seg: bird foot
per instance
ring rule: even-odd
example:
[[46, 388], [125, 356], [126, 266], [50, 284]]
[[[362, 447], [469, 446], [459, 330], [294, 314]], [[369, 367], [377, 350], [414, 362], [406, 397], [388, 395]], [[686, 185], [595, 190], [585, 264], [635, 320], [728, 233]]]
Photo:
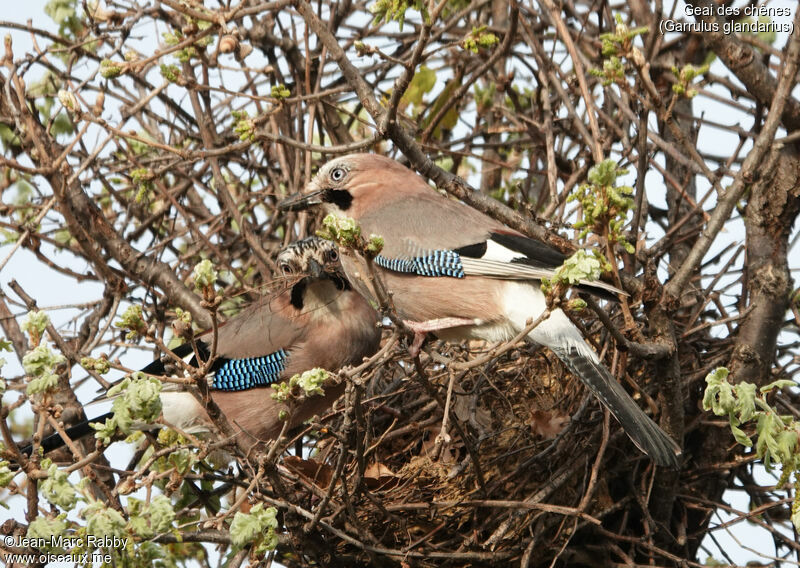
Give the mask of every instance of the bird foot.
[[419, 322], [408, 320], [402, 321], [410, 330], [414, 332], [414, 338], [412, 343], [408, 350], [410, 355], [414, 357], [418, 356], [421, 347], [425, 339], [427, 333], [449, 328], [467, 325], [474, 325], [475, 321], [473, 319], [449, 317], [429, 320]]
[[406, 320], [403, 323], [410, 329], [416, 333], [422, 333], [433, 332], [448, 328], [475, 324], [475, 320], [467, 318], [448, 317], [429, 320], [421, 322]]
[[408, 351], [412, 358], [415, 358], [419, 355], [421, 347], [428, 333], [422, 332], [414, 332], [414, 338], [411, 344], [408, 349]]

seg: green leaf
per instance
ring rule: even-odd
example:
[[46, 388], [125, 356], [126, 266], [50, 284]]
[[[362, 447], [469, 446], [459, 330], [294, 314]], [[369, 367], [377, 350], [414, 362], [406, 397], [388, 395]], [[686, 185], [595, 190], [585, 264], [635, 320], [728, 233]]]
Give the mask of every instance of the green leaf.
[[556, 275], [557, 279], [572, 285], [576, 284], [583, 280], [596, 280], [600, 277], [602, 266], [599, 260], [593, 253], [581, 249], [565, 260], [562, 266], [557, 270]]
[[731, 423], [731, 430], [737, 442], [742, 445], [746, 447], [752, 447], [752, 440], [747, 436], [743, 430], [736, 426]]
[[179, 30], [175, 30], [170, 32], [163, 32], [162, 37], [167, 45], [172, 46], [176, 45], [183, 40], [183, 33]]
[[197, 461], [197, 456], [188, 449], [182, 448], [170, 453], [167, 460], [170, 465], [176, 469], [178, 473], [182, 475], [188, 473], [191, 468]]
[[86, 530], [87, 534], [92, 535], [99, 539], [105, 537], [112, 537], [116, 536], [122, 539], [126, 534], [126, 522], [123, 516], [117, 511], [106, 506], [100, 502], [94, 502], [82, 511], [82, 516], [87, 519]]
[[783, 426], [777, 415], [771, 412], [765, 412], [759, 414], [757, 425], [758, 440], [756, 446], [757, 455], [764, 460], [764, 464], [767, 469], [771, 468], [772, 458], [779, 456], [779, 451], [778, 442], [776, 437]]
[[384, 246], [384, 239], [380, 236], [371, 233], [365, 251], [373, 257], [378, 255], [382, 250]]
[[401, 103], [407, 106], [410, 105], [418, 106], [422, 104], [424, 95], [431, 91], [436, 83], [436, 75], [434, 71], [424, 65], [418, 68], [407, 89], [401, 98]]
[[112, 439], [116, 432], [119, 421], [114, 419], [115, 417], [108, 418], [103, 422], [90, 422], [89, 426], [95, 430], [95, 438], [102, 441], [106, 445], [110, 444]]
[[54, 373], [46, 373], [28, 382], [26, 389], [26, 394], [30, 395], [39, 394], [49, 391], [54, 391], [58, 385], [58, 376]]
[[[54, 518], [49, 518], [40, 516], [33, 520], [28, 527], [26, 536], [31, 539], [40, 539], [45, 542], [53, 542], [55, 536], [65, 535], [68, 525], [66, 518], [66, 514], [60, 514]], [[63, 552], [63, 549], [59, 547], [53, 548], [45, 547], [45, 551]]]
[[109, 390], [109, 396], [113, 396], [119, 393], [122, 395], [114, 401], [123, 401], [134, 417], [149, 422], [155, 421], [161, 413], [161, 400], [159, 396], [163, 386], [161, 382], [153, 378], [140, 376], [136, 378], [127, 378], [120, 384]]
[[477, 27], [473, 26], [471, 32], [466, 35], [460, 44], [464, 49], [477, 54], [480, 49], [488, 49], [500, 42], [497, 36], [490, 32], [486, 32], [487, 25]]
[[784, 388], [796, 387], [799, 385], [793, 380], [780, 379], [761, 387], [760, 390], [761, 393], [766, 393], [772, 390], [780, 390]]
[[798, 453], [798, 431], [791, 429], [785, 429], [776, 436], [776, 444], [775, 455], [782, 464], [790, 463]]
[[236, 512], [230, 527], [231, 540], [233, 545], [240, 548], [252, 543], [255, 549], [274, 550], [278, 543], [278, 539], [275, 531], [278, 527], [277, 514], [277, 509], [273, 507], [264, 508], [263, 503], [257, 503], [248, 513]]
[[49, 317], [46, 312], [38, 310], [31, 310], [26, 316], [20, 324], [21, 330], [30, 334], [38, 338], [42, 336], [50, 322]]
[[163, 385], [157, 379], [146, 377], [139, 372], [132, 377], [128, 377], [108, 391], [108, 396], [113, 397], [118, 394], [112, 405], [113, 416], [102, 423], [90, 423], [91, 427], [96, 430], [95, 437], [108, 444], [118, 428], [124, 434], [131, 434], [134, 422], [149, 424], [155, 423], [161, 414], [162, 407], [160, 393]]
[[423, 20], [427, 21], [430, 19], [426, 8], [422, 0], [376, 0], [368, 9], [374, 16], [373, 25], [393, 20], [397, 21], [401, 32], [402, 31], [407, 10], [412, 7], [421, 13]]
[[207, 288], [213, 286], [218, 277], [218, 273], [215, 269], [212, 261], [208, 259], [205, 259], [195, 265], [192, 274], [192, 278], [197, 289]]
[[587, 178], [592, 184], [599, 185], [610, 186], [614, 184], [619, 175], [623, 175], [627, 173], [625, 170], [617, 170], [616, 163], [613, 159], [607, 159], [593, 166], [589, 171]]
[[66, 360], [62, 355], [53, 353], [47, 344], [41, 344], [24, 355], [23, 360], [23, 366], [26, 372], [29, 376], [33, 377], [27, 387], [27, 393], [30, 395], [44, 392], [56, 388], [58, 381], [58, 377], [54, 372], [54, 368], [59, 364]]
[[735, 414], [742, 423], [746, 422], [754, 417], [756, 410], [756, 384], [741, 382], [735, 385], [734, 391], [736, 395]]
[[12, 148], [20, 148], [21, 142], [19, 138], [13, 130], [8, 126], [4, 124], [0, 124], [0, 141], [2, 142], [3, 148], [6, 151]]
[[[323, 228], [317, 231], [317, 236], [326, 239], [331, 240], [341, 247], [347, 248], [351, 248], [356, 245], [361, 235], [361, 229], [353, 219], [341, 217], [330, 214], [323, 219]], [[374, 238], [374, 234], [370, 237]]]
[[139, 305], [133, 305], [128, 307], [119, 320], [113, 324], [115, 327], [129, 331], [126, 335], [126, 339], [131, 340], [135, 339], [139, 335], [145, 335], [147, 327], [143, 317], [142, 307]]
[[147, 141], [154, 141], [153, 137], [148, 132], [143, 130], [137, 131], [137, 136], [142, 140], [131, 138], [126, 138], [127, 141], [133, 153], [138, 156], [143, 156], [154, 152], [154, 147], [148, 144]]
[[568, 301], [568, 306], [569, 310], [579, 312], [586, 309], [587, 305], [586, 301], [581, 298], [576, 298]]
[[688, 98], [692, 98], [697, 95], [697, 90], [692, 87], [692, 83], [695, 78], [703, 74], [707, 73], [709, 69], [709, 65], [705, 65], [698, 67], [691, 64], [685, 64], [680, 70], [674, 66], [670, 69], [676, 77], [677, 81], [672, 87], [673, 92], [679, 95], [682, 95]]
[[319, 368], [315, 368], [298, 375], [293, 376], [290, 380], [290, 385], [296, 384], [304, 391], [307, 396], [317, 395], [324, 396], [324, 391], [321, 387], [328, 378], [329, 374], [325, 369]]
[[132, 497], [128, 499], [129, 518], [128, 527], [134, 534], [144, 539], [149, 539], [158, 534], [169, 531], [175, 518], [175, 511], [169, 498], [163, 495], [158, 495], [153, 498], [150, 503]]
[[289, 398], [291, 394], [291, 388], [288, 382], [281, 382], [277, 383], [272, 383], [270, 386], [273, 391], [270, 396], [274, 400], [281, 403], [286, 402]]
[[[48, 477], [39, 483], [39, 488], [44, 496], [49, 502], [66, 510], [72, 510], [78, 499], [77, 493], [74, 487], [68, 480], [68, 474], [64, 471], [58, 469], [57, 465], [53, 463], [49, 463], [46, 470]], [[45, 463], [43, 460], [42, 464], [44, 467]]]
[[9, 462], [4, 460], [0, 460], [0, 487], [7, 487], [13, 479], [17, 472], [13, 471], [9, 468]]
[[705, 381], [707, 385], [704, 394], [703, 405], [703, 409], [713, 411], [715, 415], [720, 416], [730, 414], [733, 410], [735, 403], [732, 393], [732, 387], [727, 381], [729, 371], [722, 366], [707, 374]]
[[[437, 96], [426, 115], [422, 123], [422, 128], [425, 129], [438, 114], [439, 111], [447, 102], [451, 100], [456, 89], [460, 86], [461, 81], [457, 78], [447, 82], [441, 93]], [[440, 140], [445, 130], [452, 130], [458, 122], [459, 114], [458, 104], [453, 104], [445, 114], [433, 130], [433, 137]]]
[[88, 370], [92, 370], [100, 374], [107, 374], [110, 370], [110, 362], [105, 358], [101, 358], [83, 357], [80, 362], [81, 366]]
[[64, 134], [72, 134], [75, 130], [75, 126], [65, 112], [60, 112], [53, 122], [53, 125], [50, 131], [57, 136]]
[[53, 235], [54, 241], [64, 248], [74, 245], [78, 244], [77, 240], [73, 238], [71, 234], [67, 228], [61, 228], [56, 231]]

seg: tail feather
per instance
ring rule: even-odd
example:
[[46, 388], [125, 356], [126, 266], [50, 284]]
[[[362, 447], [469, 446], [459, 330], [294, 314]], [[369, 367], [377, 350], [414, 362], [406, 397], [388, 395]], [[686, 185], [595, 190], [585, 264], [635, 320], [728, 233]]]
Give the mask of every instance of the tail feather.
[[677, 469], [679, 465], [680, 448], [657, 424], [643, 412], [623, 388], [597, 358], [590, 348], [584, 344], [585, 350], [579, 345], [572, 344], [566, 347], [558, 346], [550, 348], [561, 360], [593, 393], [611, 412], [620, 423], [627, 434], [638, 448], [649, 456], [656, 464]]
[[[86, 437], [95, 431], [90, 425], [90, 423], [103, 422], [114, 415], [111, 411], [93, 419], [80, 422], [65, 430], [65, 432], [70, 439], [77, 440]], [[63, 440], [59, 433], [54, 433], [44, 438], [41, 442], [40, 446], [45, 453], [52, 451], [65, 445]], [[28, 445], [19, 449], [25, 456], [30, 456], [32, 452], [32, 446]]]

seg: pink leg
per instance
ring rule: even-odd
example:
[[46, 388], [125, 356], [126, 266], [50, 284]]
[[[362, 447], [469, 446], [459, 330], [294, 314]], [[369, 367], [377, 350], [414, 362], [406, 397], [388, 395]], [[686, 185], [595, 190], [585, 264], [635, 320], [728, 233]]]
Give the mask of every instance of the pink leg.
[[441, 318], [419, 322], [408, 320], [403, 320], [403, 323], [414, 332], [414, 340], [409, 348], [409, 352], [412, 357], [416, 357], [419, 353], [421, 347], [427, 333], [449, 328], [467, 325], [475, 325], [474, 319], [448, 317], [450, 318]]
[[414, 358], [418, 356], [422, 345], [427, 335], [426, 333], [422, 332], [414, 332], [414, 338], [411, 345], [409, 346], [408, 351], [412, 358]]

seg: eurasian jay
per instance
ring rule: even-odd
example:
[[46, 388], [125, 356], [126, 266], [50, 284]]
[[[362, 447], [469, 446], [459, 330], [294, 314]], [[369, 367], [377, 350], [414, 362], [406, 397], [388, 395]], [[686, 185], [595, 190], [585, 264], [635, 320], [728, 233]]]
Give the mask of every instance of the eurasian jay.
[[[283, 426], [278, 413], [288, 407], [272, 399], [270, 385], [316, 367], [331, 371], [360, 362], [377, 351], [380, 341], [379, 315], [359, 293], [353, 290], [341, 269], [337, 248], [332, 242], [313, 237], [292, 243], [277, 256], [277, 264], [291, 286], [247, 309], [218, 328], [216, 356], [208, 379], [212, 397], [231, 425], [238, 430], [246, 445], [277, 437]], [[175, 384], [165, 383], [161, 395], [163, 421], [190, 433], [208, 430], [211, 422], [201, 404], [188, 392], [166, 390]], [[295, 427], [312, 416], [324, 412], [343, 392], [344, 384], [325, 388], [325, 396], [309, 396], [291, 415], [289, 427]], [[163, 376], [169, 372], [169, 358], [148, 364], [142, 372]], [[189, 343], [175, 348], [174, 353], [189, 360], [192, 367], [198, 364]], [[196, 342], [202, 357], [208, 357], [211, 343], [210, 333], [206, 332]], [[71, 438], [78, 438], [91, 432], [88, 421], [66, 430]], [[64, 444], [56, 433], [41, 442], [45, 452]], [[111, 416], [110, 412], [91, 421], [100, 422]]]
[[[279, 205], [282, 210], [300, 210], [317, 206], [338, 217], [355, 219], [365, 235], [374, 234], [384, 238], [384, 250], [374, 259], [399, 316], [417, 333], [431, 331], [444, 340], [481, 339], [491, 342], [510, 340], [546, 310], [546, 299], [540, 288], [540, 278], [550, 277], [566, 257], [545, 243], [527, 237], [464, 204], [440, 195], [422, 178], [393, 159], [377, 155], [357, 154], [337, 158], [325, 164], [302, 193], [288, 198]], [[556, 309], [527, 335], [532, 340], [551, 349], [573, 374], [577, 375], [613, 414], [636, 445], [659, 465], [678, 467], [679, 446], [641, 410], [586, 343], [580, 331], [560, 309]], [[360, 272], [362, 264], [345, 254], [341, 260], [349, 280], [371, 294]], [[603, 292], [604, 296], [616, 289], [600, 281], [580, 283], [581, 290]]]

